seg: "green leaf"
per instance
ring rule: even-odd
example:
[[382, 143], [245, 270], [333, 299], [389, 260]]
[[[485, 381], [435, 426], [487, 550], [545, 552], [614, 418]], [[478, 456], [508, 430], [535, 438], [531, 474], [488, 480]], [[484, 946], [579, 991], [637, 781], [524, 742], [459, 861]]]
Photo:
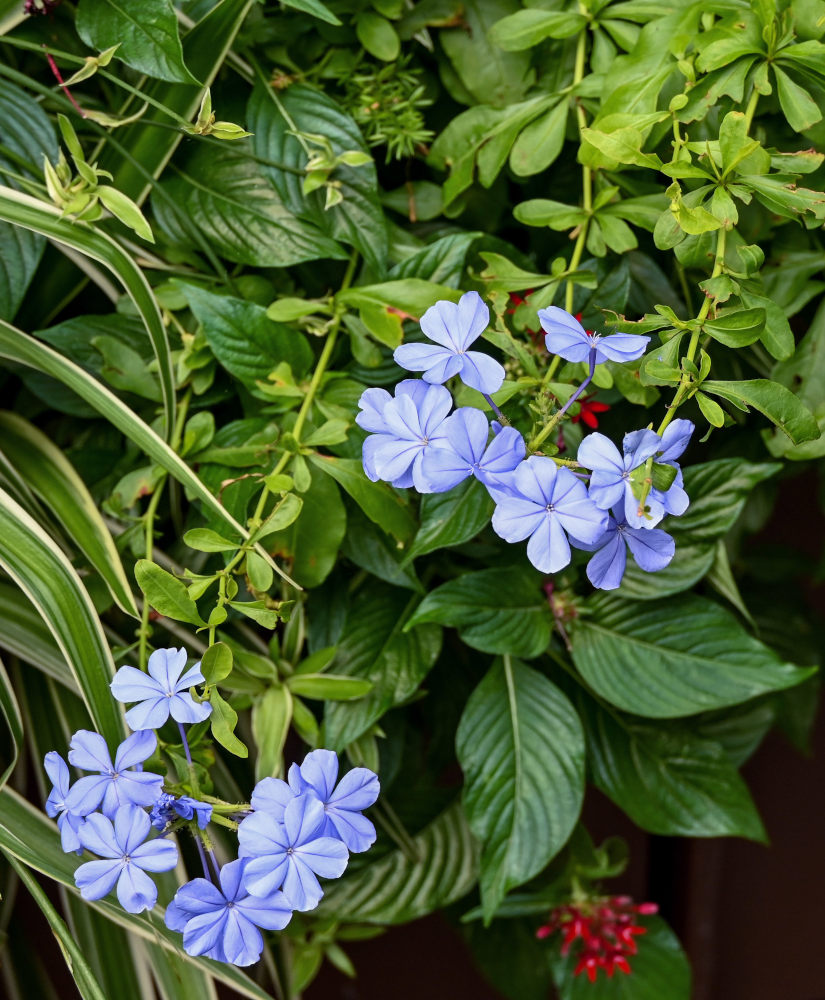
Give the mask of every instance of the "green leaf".
[[[5, 788], [0, 793], [0, 850], [12, 855], [29, 867], [46, 875], [68, 890], [75, 898], [80, 899], [72, 877], [79, 861], [73, 854], [63, 854], [56, 825], [37, 807], [9, 788]], [[272, 1000], [270, 996], [239, 969], [223, 963], [217, 963], [186, 955], [180, 947], [180, 934], [170, 931], [166, 928], [160, 907], [141, 915], [128, 914], [113, 897], [91, 902], [83, 901], [83, 906], [92, 908], [119, 926], [126, 928], [141, 939], [154, 943], [236, 991], [239, 995], [254, 1000]]]
[[231, 648], [223, 642], [216, 642], [207, 648], [201, 660], [201, 672], [204, 677], [206, 685], [211, 686], [218, 684], [225, 679], [232, 673], [233, 665], [233, 656]]
[[183, 543], [196, 551], [211, 552], [235, 551], [241, 546], [241, 542], [233, 542], [223, 537], [213, 530], [206, 528], [195, 528], [185, 532], [183, 536]]
[[367, 695], [352, 703], [331, 703], [326, 706], [324, 720], [325, 745], [339, 751], [363, 734], [392, 706], [403, 702], [415, 693], [433, 665], [441, 648], [441, 629], [431, 625], [403, 631], [416, 597], [411, 600], [409, 592], [387, 586], [379, 581], [374, 581], [359, 593], [351, 607], [333, 666], [336, 674], [369, 680], [373, 686]]
[[175, 11], [171, 0], [141, 0], [139, 11], [130, 5], [127, 0], [79, 0], [76, 18], [76, 29], [83, 41], [98, 52], [117, 44], [116, 57], [138, 71], [163, 80], [186, 83], [197, 83], [185, 65]]
[[765, 310], [761, 308], [726, 310], [718, 314], [714, 320], [706, 320], [703, 325], [703, 330], [713, 338], [729, 347], [738, 348], [750, 345], [760, 338], [765, 325], [766, 315]]
[[610, 979], [600, 974], [594, 983], [590, 983], [585, 975], [574, 976], [574, 972], [578, 959], [578, 952], [574, 949], [564, 958], [558, 950], [550, 951], [549, 956], [560, 1000], [690, 1000], [692, 994], [690, 966], [677, 938], [661, 918], [654, 916], [643, 916], [637, 921], [648, 930], [639, 944], [639, 950], [631, 959], [632, 973], [628, 976], [619, 974]]
[[268, 607], [263, 601], [257, 600], [255, 601], [230, 601], [229, 605], [242, 614], [264, 627], [271, 630], [277, 627], [282, 618], [278, 611]]
[[0, 187], [0, 219], [42, 234], [62, 245], [67, 246], [104, 265], [120, 280], [140, 315], [149, 335], [158, 365], [164, 412], [163, 434], [168, 439], [174, 423], [175, 397], [175, 382], [168, 338], [154, 294], [145, 276], [129, 254], [115, 240], [85, 224], [75, 223], [62, 217], [56, 208], [9, 188]]
[[[0, 133], [3, 137], [0, 152], [0, 167], [19, 173], [22, 169], [18, 158], [28, 165], [28, 172], [39, 178], [45, 156], [51, 163], [56, 163], [59, 150], [52, 123], [39, 103], [22, 90], [8, 81], [0, 79]], [[0, 222], [0, 319], [12, 320], [22, 302], [43, 253], [45, 241], [41, 235]]]
[[579, 705], [587, 736], [588, 766], [593, 783], [624, 811], [641, 828], [659, 835], [704, 837], [741, 836], [764, 842], [765, 832], [746, 785], [721, 745], [696, 733], [693, 725], [672, 723], [656, 725], [612, 715], [600, 708], [594, 700], [579, 698]]
[[346, 531], [346, 511], [335, 481], [315, 470], [311, 474], [310, 486], [303, 494], [303, 504], [299, 516], [289, 527], [267, 535], [267, 548], [277, 554], [292, 558], [292, 574], [301, 585], [310, 588], [318, 586], [326, 579], [335, 564], [338, 551]]
[[206, 625], [198, 611], [197, 606], [190, 596], [184, 583], [156, 564], [146, 559], [140, 559], [135, 566], [135, 579], [148, 602], [160, 615], [199, 626]]
[[478, 850], [460, 807], [457, 803], [443, 813], [413, 838], [414, 855], [397, 850], [328, 884], [324, 897], [315, 912], [318, 917], [348, 922], [385, 925], [405, 923], [447, 906], [466, 895], [476, 882], [478, 867]]
[[570, 11], [551, 11], [534, 8], [519, 11], [496, 22], [487, 34], [493, 44], [506, 51], [519, 51], [534, 47], [548, 38], [561, 39], [576, 35], [588, 22], [584, 15]]
[[395, 60], [400, 52], [400, 39], [392, 24], [384, 17], [372, 11], [365, 11], [357, 15], [355, 20], [356, 32], [359, 42], [370, 54], [383, 61], [389, 62]]
[[610, 597], [591, 600], [592, 616], [575, 621], [572, 635], [573, 659], [584, 679], [597, 693], [624, 711], [650, 718], [675, 718], [743, 702], [760, 694], [794, 686], [813, 674], [814, 668], [799, 668], [783, 662], [775, 653], [745, 631], [734, 616], [710, 600], [686, 593], [677, 598], [642, 604]]
[[694, 541], [713, 542], [727, 534], [740, 515], [748, 498], [758, 484], [776, 475], [782, 467], [779, 463], [753, 463], [738, 459], [721, 459], [686, 467], [684, 471], [684, 487], [691, 499], [690, 505], [685, 513], [677, 519], [668, 523], [669, 530], [673, 531], [678, 543], [682, 536]]
[[76, 941], [66, 924], [52, 905], [46, 894], [25, 866], [9, 853], [4, 852], [8, 861], [45, 917], [64, 957], [70, 974], [83, 1000], [106, 1000], [106, 997]]
[[702, 391], [721, 397], [744, 409], [750, 406], [764, 414], [796, 444], [819, 439], [821, 433], [815, 418], [793, 393], [778, 383], [765, 378], [743, 381], [717, 381], [707, 380], [702, 383]]
[[210, 349], [223, 367], [246, 386], [253, 395], [263, 395], [256, 388], [257, 380], [265, 381], [270, 373], [281, 363], [286, 363], [297, 377], [302, 376], [313, 362], [313, 354], [304, 334], [268, 318], [266, 309], [252, 302], [212, 293], [194, 285], [175, 280], [174, 285], [180, 289], [201, 326]]
[[[297, 217], [268, 181], [260, 165], [237, 145], [221, 145], [217, 150], [212, 143], [199, 142], [173, 175], [162, 181], [163, 190], [222, 257], [238, 263], [268, 267], [282, 267], [320, 258], [341, 259], [345, 254], [337, 243], [323, 234], [312, 222]], [[180, 217], [170, 209], [167, 199], [156, 196], [151, 200], [158, 225], [176, 242], [185, 247], [192, 243], [189, 229], [181, 229]]]
[[803, 132], [822, 120], [821, 110], [809, 92], [797, 84], [780, 66], [772, 64], [777, 86], [777, 95], [783, 112], [790, 126], [797, 132]]
[[[6, 323], [0, 321], [0, 356], [50, 375], [73, 390], [186, 488], [222, 525], [248, 539], [249, 532], [231, 516], [216, 497], [168, 445], [146, 424], [108, 390], [83, 370], [54, 351]], [[262, 549], [258, 548], [259, 553], [265, 556], [275, 570], [285, 579], [290, 580]]]
[[291, 692], [302, 697], [319, 700], [348, 701], [362, 698], [372, 690], [373, 684], [370, 680], [333, 674], [300, 673], [287, 677], [286, 684]]
[[515, 174], [522, 177], [535, 175], [545, 170], [557, 159], [563, 148], [569, 107], [567, 101], [563, 100], [531, 122], [518, 136], [510, 152], [509, 165]]
[[529, 226], [546, 226], [557, 231], [564, 231], [579, 225], [585, 221], [587, 214], [584, 210], [576, 206], [571, 206], [548, 199], [531, 199], [516, 206], [513, 213], [517, 221]]
[[[310, 156], [295, 134], [296, 131], [322, 135], [332, 145], [333, 157], [354, 150], [369, 154], [361, 132], [350, 116], [327, 94], [304, 84], [294, 84], [281, 93], [257, 83], [251, 94], [247, 110], [249, 128], [254, 134], [251, 141], [256, 156], [273, 162], [272, 166], [263, 165], [262, 169], [284, 203], [295, 215], [309, 220], [330, 238], [355, 247], [379, 277], [385, 272], [388, 253], [388, 238], [385, 218], [379, 197], [376, 171], [373, 163], [361, 166], [338, 165], [330, 178], [340, 184], [341, 202], [327, 210], [322, 189], [305, 195], [302, 188], [302, 175]], [[280, 163], [292, 168], [298, 173], [282, 170]]]
[[289, 731], [292, 715], [292, 698], [289, 690], [283, 685], [268, 687], [264, 695], [254, 703], [252, 711], [252, 731], [258, 751], [255, 767], [256, 780], [269, 776], [276, 777], [283, 774], [283, 749]]
[[489, 523], [493, 503], [486, 490], [478, 480], [471, 478], [452, 490], [441, 494], [426, 494], [422, 497], [420, 513], [420, 526], [404, 560], [405, 564], [418, 557], [445, 547], [463, 544], [477, 535]]
[[[657, 600], [689, 589], [709, 572], [714, 560], [714, 547], [711, 541], [695, 541], [690, 534], [684, 535], [680, 534], [676, 537], [676, 549], [673, 559], [663, 570], [653, 573], [645, 572], [630, 557], [620, 588], [616, 591], [617, 595], [633, 600]], [[665, 525], [671, 532], [679, 522]]]
[[462, 5], [462, 20], [460, 26], [453, 26], [439, 32], [439, 41], [451, 64], [463, 93], [455, 96], [465, 104], [484, 104], [503, 109], [521, 99], [534, 77], [530, 69], [530, 56], [526, 53], [505, 53], [489, 39], [488, 33], [491, 27], [503, 18], [521, 9], [520, 3], [516, 0], [466, 0]]
[[299, 516], [303, 508], [303, 502], [302, 498], [292, 493], [288, 493], [281, 498], [259, 527], [254, 531], [252, 537], [256, 540], [261, 540], [276, 532], [281, 531], [292, 525]]
[[409, 629], [427, 621], [458, 628], [463, 641], [473, 648], [492, 653], [506, 653], [523, 657], [535, 657], [544, 652], [549, 644], [552, 627], [552, 617], [541, 587], [541, 576], [537, 573], [514, 567], [489, 569], [464, 574], [435, 588], [423, 600], [405, 628]]
[[584, 794], [584, 736], [578, 717], [566, 697], [545, 676], [507, 656], [495, 663], [467, 701], [456, 736], [457, 756], [465, 775], [463, 802], [470, 826], [483, 845], [480, 884], [485, 921], [489, 922], [508, 890], [523, 883], [541, 871], [565, 844], [578, 818]]
[[39, 614], [21, 591], [9, 583], [0, 582], [0, 646], [23, 661], [30, 664], [74, 693], [79, 694], [80, 690], [76, 680], [57, 643]]
[[20, 749], [23, 744], [23, 725], [19, 707], [11, 682], [1, 660], [0, 663], [0, 710], [5, 720], [12, 747], [11, 758], [0, 775], [0, 789], [2, 789], [17, 764]]
[[94, 606], [79, 577], [64, 554], [34, 519], [4, 491], [0, 489], [0, 566], [25, 594], [40, 614], [67, 662], [95, 727], [111, 745], [119, 743], [123, 733], [121, 716], [108, 688], [115, 671], [113, 660]]
[[607, 132], [592, 128], [586, 128], [582, 130], [583, 149], [589, 146], [598, 151], [600, 156], [589, 155], [588, 162], [593, 159], [592, 165], [614, 169], [619, 165], [635, 165], [658, 170], [661, 166], [661, 161], [655, 153], [643, 153], [644, 135], [641, 130], [629, 125]]
[[213, 710], [209, 718], [212, 735], [216, 741], [233, 755], [243, 758], [248, 758], [248, 748], [239, 740], [234, 731], [238, 720], [237, 712], [230, 705], [219, 693], [214, 686], [210, 692], [210, 700]]
[[32, 424], [15, 414], [3, 411], [0, 415], [0, 449], [25, 479], [29, 487], [43, 499], [64, 526], [72, 540], [85, 554], [91, 565], [104, 581], [112, 596], [122, 610], [136, 618], [139, 616], [128, 580], [112, 537], [89, 491], [63, 452]]
[[309, 457], [311, 464], [333, 478], [353, 499], [370, 520], [404, 543], [411, 539], [415, 530], [415, 522], [402, 495], [383, 482], [374, 483], [367, 479], [360, 460], [337, 458], [331, 456], [313, 455]]
[[326, 22], [335, 25], [341, 25], [340, 19], [322, 3], [318, 0], [282, 0], [285, 6], [299, 10]]

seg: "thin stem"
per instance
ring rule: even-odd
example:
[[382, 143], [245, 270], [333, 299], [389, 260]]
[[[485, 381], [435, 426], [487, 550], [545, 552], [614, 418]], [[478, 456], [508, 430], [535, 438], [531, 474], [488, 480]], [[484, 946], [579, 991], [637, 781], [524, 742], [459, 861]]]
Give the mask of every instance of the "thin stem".
[[754, 89], [751, 94], [745, 113], [746, 134], [750, 132], [754, 116], [760, 95], [759, 91]]
[[[568, 270], [576, 271], [582, 259], [592, 212], [592, 170], [585, 164], [582, 169], [583, 205], [586, 216], [579, 229]], [[584, 76], [586, 55], [587, 33], [584, 29], [578, 36], [574, 74], [573, 87], [580, 83]], [[575, 281], [571, 276], [567, 281], [565, 296], [565, 310], [571, 313], [573, 306]], [[587, 124], [584, 109], [577, 99], [576, 110], [580, 143], [582, 132]], [[588, 13], [581, 3], [579, 5], [581, 13]]]
[[502, 423], [510, 423], [505, 416], [493, 400], [489, 394], [482, 393], [483, 398], [484, 398]]
[[85, 113], [74, 97], [70, 90], [67, 86], [53, 57], [44, 44], [43, 48], [45, 52], [47, 60], [51, 69], [59, 84], [62, 91], [82, 118], [86, 117]]
[[182, 723], [177, 722], [182, 744], [188, 765], [190, 780], [190, 784], [193, 797], [198, 798], [200, 793], [197, 777], [184, 727]]
[[553, 416], [536, 436], [529, 442], [528, 449], [533, 453], [544, 442], [561, 420], [568, 409], [582, 394], [592, 380], [595, 371], [596, 361], [596, 348], [591, 348], [589, 356], [589, 371], [586, 377], [567, 401]]
[[212, 881], [212, 876], [209, 869], [206, 856], [203, 845], [199, 836], [195, 835], [194, 839], [198, 850], [205, 876], [208, 881]]

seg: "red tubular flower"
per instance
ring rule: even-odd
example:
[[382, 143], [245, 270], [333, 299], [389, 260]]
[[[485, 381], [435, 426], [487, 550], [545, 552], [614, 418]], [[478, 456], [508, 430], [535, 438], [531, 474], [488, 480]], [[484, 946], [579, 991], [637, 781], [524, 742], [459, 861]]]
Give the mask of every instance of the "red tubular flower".
[[601, 402], [595, 401], [592, 396], [585, 396], [579, 400], [579, 412], [570, 419], [574, 423], [582, 422], [589, 428], [594, 429], [598, 427], [598, 419], [596, 414], [606, 412], [610, 409], [609, 405]]
[[563, 957], [574, 947], [578, 947], [578, 959], [574, 971], [574, 977], [584, 973], [594, 983], [601, 968], [610, 979], [616, 970], [628, 975], [632, 971], [627, 957], [637, 952], [636, 936], [646, 933], [646, 928], [636, 922], [638, 916], [655, 914], [659, 908], [653, 903], [635, 904], [629, 896], [612, 896], [564, 904], [552, 910], [548, 923], [539, 928], [535, 935], [542, 940], [560, 930], [563, 935], [560, 952]]

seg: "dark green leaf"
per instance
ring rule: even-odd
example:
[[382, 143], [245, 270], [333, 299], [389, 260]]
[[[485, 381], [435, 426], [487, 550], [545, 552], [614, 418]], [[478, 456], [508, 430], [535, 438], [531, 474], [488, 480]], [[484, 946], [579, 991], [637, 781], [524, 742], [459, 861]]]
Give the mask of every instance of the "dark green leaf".
[[136, 580], [147, 601], [159, 614], [177, 620], [200, 626], [205, 624], [198, 611], [197, 606], [190, 596], [184, 583], [156, 564], [146, 559], [138, 560], [135, 569]]
[[469, 646], [489, 653], [508, 653], [516, 656], [535, 657], [545, 651], [550, 639], [552, 620], [546, 599], [541, 588], [541, 577], [535, 571], [518, 568], [494, 568], [465, 574], [434, 589], [425, 598], [408, 623], [407, 629], [427, 621], [458, 628], [462, 638]]
[[755, 379], [736, 382], [706, 381], [702, 383], [703, 391], [718, 396], [744, 408], [753, 407], [765, 415], [790, 438], [794, 444], [816, 440], [820, 437], [820, 432], [816, 419], [794, 394], [780, 384], [767, 379]]
[[442, 494], [427, 494], [422, 498], [420, 514], [421, 525], [406, 556], [405, 562], [445, 547], [459, 545], [476, 536], [489, 522], [493, 507], [493, 503], [486, 490], [478, 480], [471, 478], [454, 489]]
[[480, 884], [485, 919], [489, 922], [507, 891], [539, 873], [565, 844], [578, 818], [584, 793], [584, 736], [578, 716], [563, 693], [538, 672], [507, 656], [495, 663], [467, 702], [456, 736], [457, 755], [465, 775], [463, 805], [472, 829], [483, 845]]
[[574, 662], [588, 684], [601, 696], [625, 711], [651, 718], [673, 718], [743, 702], [763, 693], [793, 686], [811, 676], [813, 668], [801, 669], [783, 661], [771, 650], [745, 631], [734, 616], [713, 602], [695, 595], [682, 595], [678, 598], [644, 604], [604, 596], [591, 601], [592, 616], [576, 621], [572, 637]]

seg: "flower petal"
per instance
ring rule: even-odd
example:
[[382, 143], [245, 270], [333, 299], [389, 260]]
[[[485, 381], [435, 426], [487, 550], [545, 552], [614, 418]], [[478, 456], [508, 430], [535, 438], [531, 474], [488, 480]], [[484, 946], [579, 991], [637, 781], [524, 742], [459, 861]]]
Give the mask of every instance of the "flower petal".
[[577, 458], [578, 462], [586, 468], [594, 471], [599, 470], [614, 473], [620, 476], [625, 470], [623, 458], [611, 440], [601, 433], [596, 432], [588, 435], [583, 439], [578, 449]]
[[81, 778], [73, 785], [66, 797], [65, 803], [70, 812], [83, 816], [93, 813], [99, 806], [111, 782], [111, 778], [106, 775], [89, 775]]
[[450, 348], [423, 343], [414, 342], [400, 345], [393, 353], [393, 357], [396, 364], [408, 371], [416, 371], [425, 372], [440, 364], [443, 364], [455, 356], [455, 352]]
[[460, 350], [465, 351], [476, 340], [480, 337], [489, 324], [489, 309], [477, 291], [470, 291], [462, 295], [458, 303], [456, 311], [457, 341]]
[[243, 884], [248, 893], [254, 896], [266, 898], [282, 887], [289, 868], [289, 859], [295, 855], [287, 855], [285, 852], [279, 855], [271, 855], [255, 858], [247, 862], [242, 874]]
[[70, 775], [68, 767], [61, 755], [55, 751], [49, 751], [44, 758], [44, 768], [54, 787], [54, 790], [58, 792], [61, 798], [64, 798], [69, 788], [70, 782]]
[[643, 355], [651, 337], [624, 333], [616, 333], [600, 337], [597, 343], [597, 351], [607, 359], [618, 362], [625, 362], [637, 359]]
[[675, 553], [675, 543], [672, 537], [663, 530], [658, 528], [646, 529], [637, 529], [627, 528], [624, 533], [627, 544], [636, 562], [643, 571], [654, 572], [664, 569], [671, 561]]
[[300, 775], [303, 780], [312, 790], [321, 802], [326, 802], [332, 794], [337, 780], [339, 767], [337, 753], [324, 749], [318, 749], [308, 753], [300, 767]]
[[121, 906], [129, 913], [139, 913], [145, 910], [152, 909], [157, 901], [158, 890], [151, 878], [143, 871], [132, 863], [127, 863], [122, 869], [117, 885], [117, 896]]
[[167, 720], [169, 716], [169, 699], [164, 695], [155, 693], [154, 697], [140, 702], [128, 710], [125, 717], [129, 726], [136, 731], [147, 731], [160, 728]]
[[626, 546], [620, 532], [614, 531], [607, 542], [589, 561], [586, 570], [588, 578], [594, 587], [605, 590], [614, 590], [620, 586], [626, 567]]
[[692, 421], [682, 418], [677, 418], [671, 422], [662, 435], [661, 440], [663, 448], [657, 460], [663, 463], [673, 462], [680, 457], [688, 445], [695, 427]]
[[196, 702], [188, 692], [175, 694], [169, 701], [170, 713], [173, 719], [179, 722], [191, 724], [201, 722], [210, 716], [213, 706], [208, 702]]
[[335, 807], [327, 809], [327, 822], [332, 825], [336, 834], [350, 852], [360, 853], [370, 848], [376, 839], [376, 833], [375, 828], [371, 821], [357, 811]]
[[317, 879], [307, 864], [294, 854], [289, 857], [289, 862], [282, 889], [284, 897], [289, 905], [299, 911], [306, 911], [315, 908], [323, 895], [323, 891]]
[[298, 857], [313, 871], [320, 876], [328, 878], [336, 878], [341, 876], [347, 865], [349, 855], [346, 846], [338, 839], [327, 837], [320, 837], [296, 848], [292, 857]]
[[292, 915], [292, 910], [282, 892], [278, 891], [264, 900], [249, 896], [240, 899], [236, 904], [237, 908], [246, 918], [259, 927], [270, 930], [282, 930], [289, 922]]
[[359, 399], [358, 404], [360, 411], [355, 418], [356, 424], [364, 430], [370, 432], [380, 432], [384, 430], [383, 411], [385, 405], [392, 398], [387, 390], [380, 388], [369, 388], [364, 391]]
[[134, 850], [145, 841], [151, 831], [151, 823], [147, 814], [141, 809], [133, 805], [124, 805], [117, 810], [113, 821], [115, 840], [122, 855], [131, 855]]
[[259, 857], [284, 851], [288, 845], [282, 818], [268, 811], [256, 812], [242, 820], [239, 826], [238, 835], [239, 843], [246, 857]]
[[363, 810], [373, 805], [377, 799], [380, 792], [380, 785], [377, 775], [372, 771], [363, 767], [356, 767], [347, 772], [343, 777], [328, 800], [328, 804], [339, 809], [352, 810]]
[[463, 365], [460, 371], [461, 380], [466, 385], [484, 394], [491, 395], [501, 389], [505, 376], [505, 370], [499, 362], [485, 353], [474, 351], [468, 351], [463, 356]]
[[72, 736], [68, 757], [69, 763], [84, 770], [97, 771], [112, 771], [111, 759], [107, 745], [102, 736], [95, 732], [80, 730]]
[[78, 832], [79, 839], [84, 848], [101, 857], [114, 859], [122, 857], [123, 853], [121, 846], [117, 841], [115, 830], [110, 820], [98, 813], [89, 816]]
[[144, 700], [148, 698], [155, 698], [163, 694], [162, 688], [156, 679], [139, 669], [129, 666], [124, 666], [119, 669], [111, 683], [110, 688], [115, 699], [121, 702], [126, 703]]
[[451, 449], [426, 447], [423, 451], [421, 462], [421, 475], [426, 482], [427, 492], [441, 493], [450, 490], [473, 474], [473, 468], [467, 461]]
[[546, 513], [544, 508], [529, 500], [501, 495], [492, 517], [492, 526], [495, 532], [507, 542], [516, 542], [521, 541], [534, 533], [541, 523]]
[[135, 732], [120, 744], [116, 752], [115, 761], [115, 770], [120, 771], [144, 762], [153, 754], [157, 747], [157, 740], [155, 734], [148, 730]]
[[145, 871], [158, 872], [163, 872], [171, 870], [176, 866], [178, 858], [178, 851], [174, 842], [160, 837], [139, 845], [131, 854], [134, 864]]
[[484, 475], [500, 475], [514, 470], [525, 457], [526, 446], [522, 436], [514, 427], [504, 427], [494, 438], [485, 451], [480, 463], [480, 467]]
[[569, 564], [571, 557], [570, 546], [557, 516], [552, 513], [548, 513], [528, 541], [527, 550], [528, 559], [540, 572], [555, 573]]
[[262, 810], [272, 814], [275, 822], [282, 823], [284, 810], [288, 802], [297, 794], [296, 790], [281, 779], [266, 777], [256, 784], [251, 797], [251, 804], [254, 810], [258, 811]]
[[263, 948], [263, 938], [257, 927], [244, 915], [234, 908], [227, 911], [222, 937], [222, 948], [228, 962], [234, 965], [244, 967], [255, 963], [260, 959]]
[[106, 861], [98, 860], [84, 863], [77, 868], [74, 874], [75, 883], [84, 899], [90, 901], [98, 900], [106, 896], [114, 887], [123, 868], [119, 859]]
[[287, 804], [284, 815], [284, 826], [288, 842], [290, 846], [300, 845], [314, 838], [324, 821], [324, 812], [323, 805], [315, 796], [308, 794], [301, 794]]

